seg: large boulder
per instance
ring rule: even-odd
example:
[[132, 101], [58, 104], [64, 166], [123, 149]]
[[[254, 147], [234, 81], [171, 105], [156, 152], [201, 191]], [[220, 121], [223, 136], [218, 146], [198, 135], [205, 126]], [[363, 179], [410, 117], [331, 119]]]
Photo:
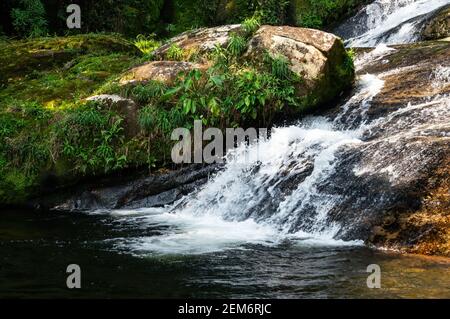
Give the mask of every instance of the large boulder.
[[239, 32], [242, 27], [238, 24], [233, 25], [227, 25], [210, 28], [203, 28], [185, 32], [171, 39], [164, 45], [153, 52], [153, 56], [157, 59], [162, 60], [168, 59], [167, 55], [171, 47], [175, 45], [183, 50], [185, 54], [185, 58], [195, 53], [202, 54], [213, 50], [218, 45], [224, 47], [229, 43], [230, 34]]
[[[249, 40], [247, 50], [242, 58], [255, 65], [259, 65], [264, 59], [267, 52], [274, 58], [281, 56], [288, 60], [290, 68], [301, 80], [296, 82], [297, 93], [301, 100], [303, 109], [311, 109], [318, 105], [323, 105], [340, 96], [342, 92], [351, 87], [354, 77], [353, 63], [340, 38], [332, 34], [312, 29], [283, 26], [279, 27], [264, 25]], [[159, 61], [152, 61], [136, 67], [126, 72], [118, 82], [123, 85], [156, 80], [171, 85], [179, 74], [194, 69], [206, 70], [211, 65], [207, 54], [217, 46], [227, 47], [232, 33], [244, 35], [240, 25], [227, 25], [213, 28], [205, 28], [186, 32], [170, 40], [163, 46], [154, 52], [154, 57]], [[169, 52], [174, 44], [183, 51], [183, 56], [178, 58], [185, 61], [171, 61]], [[186, 62], [194, 53], [200, 58], [201, 63]]]
[[289, 60], [290, 69], [302, 79], [297, 86], [298, 92], [304, 99], [305, 103], [310, 107], [319, 104], [323, 104], [335, 98], [344, 90], [351, 86], [354, 76], [353, 64], [345, 49], [342, 40], [335, 35], [317, 30], [284, 26], [262, 26], [256, 33], [250, 41], [246, 56], [250, 59], [261, 59], [267, 51], [272, 57], [283, 56]]
[[119, 114], [124, 118], [124, 122], [125, 132], [128, 137], [132, 137], [138, 134], [140, 129], [138, 121], [138, 106], [133, 100], [121, 97], [122, 96], [116, 95], [102, 94], [89, 97], [85, 100], [98, 102], [102, 104], [110, 109], [115, 111]]
[[147, 82], [151, 80], [158, 81], [168, 84], [173, 84], [179, 74], [181, 73], [190, 71], [194, 69], [204, 69], [207, 67], [201, 64], [181, 61], [153, 61], [135, 67], [125, 73], [122, 77], [119, 82], [121, 85], [134, 84], [142, 82]]
[[450, 4], [438, 10], [430, 17], [424, 26], [421, 33], [421, 38], [424, 40], [435, 40], [450, 37]]

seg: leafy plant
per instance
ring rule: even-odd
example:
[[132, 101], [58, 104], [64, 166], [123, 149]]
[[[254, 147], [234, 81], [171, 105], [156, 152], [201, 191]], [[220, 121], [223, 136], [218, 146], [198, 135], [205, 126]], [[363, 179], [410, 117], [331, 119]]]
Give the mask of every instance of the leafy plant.
[[230, 52], [232, 56], [237, 57], [239, 57], [244, 51], [246, 49], [247, 43], [246, 39], [241, 36], [236, 34], [232, 34], [230, 37], [229, 43], [227, 47], [228, 51]]
[[198, 106], [203, 106], [206, 104], [206, 100], [202, 95], [201, 85], [200, 80], [201, 82], [202, 75], [200, 71], [196, 69], [190, 71], [180, 83], [179, 90], [180, 88], [181, 94], [177, 104], [182, 110], [185, 114], [196, 113]]
[[289, 67], [289, 61], [285, 56], [281, 55], [280, 54], [274, 57], [272, 57], [268, 54], [267, 53], [266, 57], [269, 62], [270, 62], [271, 72], [273, 75], [279, 79], [284, 80], [290, 80], [291, 78], [292, 73]]
[[186, 116], [177, 107], [166, 110], [155, 105], [149, 104], [140, 110], [138, 118], [139, 124], [143, 132], [147, 136], [146, 145], [147, 152], [146, 160], [149, 170], [150, 170], [156, 166], [157, 159], [165, 158], [165, 155], [170, 152], [171, 145], [172, 141], [170, 139], [171, 132], [178, 127], [186, 127], [188, 123], [186, 121]]
[[221, 46], [217, 44], [216, 44], [213, 51], [212, 52], [210, 58], [214, 63], [212, 69], [225, 71], [228, 67], [230, 58], [229, 53], [226, 49]]
[[167, 89], [165, 84], [161, 82], [157, 81], [151, 81], [146, 84], [140, 84], [136, 86], [131, 89], [131, 96], [137, 101], [142, 104], [148, 103], [152, 99], [163, 95], [166, 89]]
[[249, 35], [250, 35], [257, 31], [260, 26], [260, 20], [258, 17], [254, 16], [253, 17], [245, 19], [242, 23], [242, 27], [245, 33]]
[[148, 105], [143, 108], [139, 111], [139, 116], [138, 118], [139, 124], [142, 130], [148, 133], [152, 131], [155, 128], [156, 124], [154, 111], [154, 107], [152, 105]]
[[180, 46], [175, 43], [171, 45], [167, 51], [166, 55], [167, 59], [175, 61], [179, 61], [183, 60], [184, 53], [183, 49], [179, 47]]
[[351, 48], [347, 50], [347, 53], [348, 57], [353, 64], [354, 62], [356, 57], [356, 53], [354, 49], [352, 48]]
[[95, 102], [91, 102], [70, 111], [66, 118], [55, 126], [56, 141], [61, 141], [62, 155], [75, 164], [74, 170], [84, 174], [97, 172], [101, 170], [106, 173], [112, 170], [123, 168], [127, 162], [127, 157], [125, 153], [121, 153], [119, 145], [123, 144], [124, 140], [123, 119], [110, 111], [103, 110], [101, 104]]
[[161, 46], [161, 42], [155, 39], [156, 35], [154, 34], [147, 36], [140, 34], [136, 37], [134, 43], [139, 49], [142, 52], [146, 55], [149, 55], [154, 51]]
[[48, 31], [47, 26], [47, 22], [45, 18], [46, 13], [43, 5], [40, 0], [20, 0], [19, 7], [13, 8], [11, 12], [12, 22], [15, 29], [20, 35], [25, 36], [35, 37], [42, 36], [46, 35]]

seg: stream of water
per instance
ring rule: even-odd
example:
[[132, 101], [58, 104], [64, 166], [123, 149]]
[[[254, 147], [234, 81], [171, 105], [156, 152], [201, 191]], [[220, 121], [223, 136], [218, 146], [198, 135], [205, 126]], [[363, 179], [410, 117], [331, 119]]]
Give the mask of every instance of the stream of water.
[[[153, 255], [135, 250], [133, 256], [127, 247], [118, 248], [116, 244], [117, 238], [122, 240], [156, 236], [166, 233], [171, 227], [143, 222], [139, 228], [134, 221], [127, 222], [109, 214], [100, 215], [40, 213], [25, 211], [3, 211], [0, 227], [0, 297], [65, 298], [237, 298], [434, 298], [449, 298], [450, 294], [446, 279], [450, 274], [448, 259], [404, 255], [370, 249], [363, 246], [341, 245], [327, 245], [304, 241], [286, 240], [275, 245], [259, 244], [241, 237], [239, 245], [234, 241], [234, 249], [222, 249], [207, 253], [188, 254], [189, 252]], [[79, 264], [82, 271], [82, 289], [69, 290], [66, 286], [66, 266], [73, 263]], [[367, 264], [379, 264], [383, 271], [381, 289], [367, 289]]]
[[[367, 115], [372, 100], [385, 85], [383, 74], [377, 76], [367, 74], [360, 77], [354, 94], [333, 117], [309, 117], [294, 125], [276, 128], [269, 139], [248, 147], [243, 146], [230, 155], [224, 169], [211, 178], [202, 188], [167, 207], [76, 213], [13, 211], [2, 212], [2, 222], [0, 226], [0, 296], [15, 297], [261, 297], [287, 298], [310, 297], [316, 298], [337, 297], [450, 297], [448, 282], [450, 271], [448, 259], [409, 256], [368, 248], [360, 240], [346, 240], [346, 235], [353, 230], [351, 224], [341, 223], [332, 215], [344, 201], [342, 194], [323, 190], [339, 186], [338, 169], [351, 154], [366, 154], [370, 159], [363, 165], [359, 162], [348, 168], [355, 177], [376, 171], [384, 173], [387, 181], [395, 185], [395, 177], [404, 172], [404, 162], [389, 163], [375, 150], [393, 148], [402, 136], [414, 137], [447, 127], [450, 107], [449, 96], [435, 96], [429, 100], [409, 105], [386, 116], [370, 119]], [[404, 43], [413, 41], [424, 15], [450, 2], [446, 0], [391, 1], [377, 0], [340, 28], [351, 46], [379, 46], [356, 61], [357, 69], [381, 57], [390, 50], [384, 43]], [[83, 290], [73, 292], [65, 288], [65, 267], [71, 263], [80, 264], [85, 277]], [[366, 267], [371, 264], [379, 264], [383, 270], [383, 289], [368, 289]], [[449, 80], [448, 67], [443, 66], [435, 72], [434, 84], [439, 85]], [[381, 194], [375, 201], [392, 200]], [[351, 24], [363, 26], [349, 33]], [[417, 167], [427, 164], [417, 157]], [[416, 164], [412, 156], [407, 165]]]
[[389, 44], [395, 44], [410, 43], [418, 40], [419, 34], [428, 15], [434, 11], [446, 5], [450, 4], [450, 0], [377, 0], [364, 8], [353, 17], [344, 23], [335, 30], [336, 33], [344, 38], [349, 46], [358, 47], [373, 47], [380, 43]]

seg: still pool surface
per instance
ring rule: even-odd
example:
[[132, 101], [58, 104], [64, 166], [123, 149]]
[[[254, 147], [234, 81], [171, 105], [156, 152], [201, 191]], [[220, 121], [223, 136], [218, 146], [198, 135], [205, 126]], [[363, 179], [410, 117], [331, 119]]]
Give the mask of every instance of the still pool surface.
[[[135, 223], [124, 223], [122, 218], [109, 214], [88, 215], [90, 214], [2, 210], [0, 221], [0, 297], [15, 298], [181, 298], [189, 297], [200, 298], [365, 298], [450, 298], [450, 259], [434, 258], [395, 254], [370, 249], [363, 246], [313, 245], [287, 239], [276, 245], [244, 244], [228, 249], [211, 252], [188, 254], [161, 254], [128, 250], [127, 245], [117, 245], [131, 239], [158, 237], [170, 227], [149, 223], [136, 227]], [[70, 264], [79, 264], [82, 272], [82, 290], [69, 290], [66, 286], [66, 267]], [[382, 271], [382, 289], [368, 289], [366, 285], [367, 276], [366, 269], [369, 264], [379, 264]]]

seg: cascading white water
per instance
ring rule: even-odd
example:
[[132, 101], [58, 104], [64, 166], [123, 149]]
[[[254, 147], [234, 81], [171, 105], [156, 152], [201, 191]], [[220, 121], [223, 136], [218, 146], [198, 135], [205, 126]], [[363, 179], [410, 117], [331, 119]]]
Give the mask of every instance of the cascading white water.
[[418, 39], [419, 33], [424, 21], [429, 13], [446, 5], [450, 4], [450, 0], [377, 0], [367, 6], [356, 15], [338, 28], [335, 32], [347, 39], [347, 45], [354, 47], [372, 47], [380, 43], [391, 44], [399, 44], [415, 42]]
[[[415, 151], [401, 148], [403, 139], [450, 132], [449, 124], [446, 120], [450, 114], [450, 100], [448, 96], [434, 96], [431, 100], [409, 105], [387, 115], [371, 120], [367, 115], [372, 101], [385, 85], [384, 78], [399, 70], [377, 75], [366, 74], [359, 78], [355, 94], [341, 107], [339, 113], [331, 119], [317, 116], [304, 119], [296, 125], [275, 128], [270, 138], [247, 147], [242, 146], [229, 155], [225, 168], [212, 178], [200, 189], [168, 207], [112, 211], [119, 221], [144, 226], [149, 224], [163, 226], [165, 230], [158, 236], [143, 237], [118, 241], [117, 246], [125, 245], [129, 251], [144, 252], [193, 254], [240, 247], [244, 244], [275, 245], [285, 240], [298, 241], [303, 245], [359, 245], [361, 241], [344, 241], [340, 239], [346, 226], [330, 219], [330, 215], [345, 198], [338, 192], [330, 192], [326, 189], [340, 186], [332, 184], [339, 167], [347, 157], [341, 154], [368, 154], [364, 161], [349, 165], [350, 173], [357, 177], [373, 174], [386, 174], [388, 182], [394, 185], [399, 174], [405, 175], [410, 165], [427, 164], [419, 153], [415, 153], [405, 161], [390, 162], [385, 159], [390, 153]], [[400, 23], [444, 5], [450, 1], [389, 1], [379, 0], [365, 10], [374, 17], [368, 21], [368, 32], [351, 40], [352, 45], [374, 44], [387, 27], [395, 26], [393, 21]], [[361, 70], [366, 64], [381, 60], [393, 49], [382, 44], [355, 61], [356, 68]], [[448, 66], [442, 66], [434, 72], [430, 80], [437, 89], [449, 83], [450, 75]], [[382, 139], [370, 139], [378, 132], [387, 132]], [[383, 4], [375, 14], [375, 4]], [[381, 195], [380, 201], [387, 200]], [[414, 13], [409, 10], [418, 9]]]

